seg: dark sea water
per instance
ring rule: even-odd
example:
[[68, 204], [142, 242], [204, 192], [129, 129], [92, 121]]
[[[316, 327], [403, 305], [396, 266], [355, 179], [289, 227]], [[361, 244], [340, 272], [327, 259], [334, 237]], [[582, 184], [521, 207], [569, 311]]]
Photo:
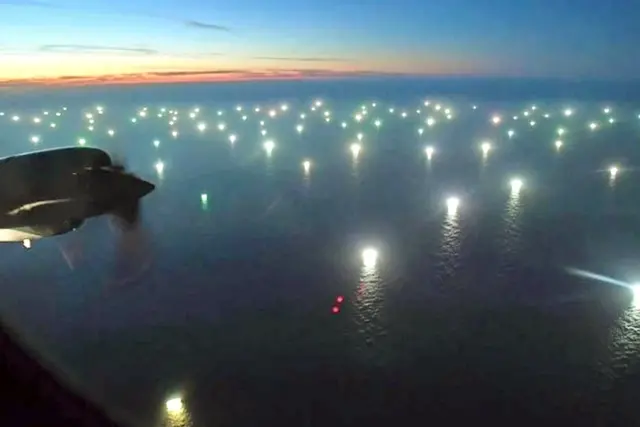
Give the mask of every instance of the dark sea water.
[[[0, 142], [4, 155], [79, 143], [78, 138], [126, 158], [129, 169], [156, 183], [158, 189], [144, 200], [144, 230], [138, 241], [139, 256], [110, 227], [107, 218], [93, 219], [71, 234], [33, 242], [30, 250], [17, 243], [0, 247], [0, 315], [73, 385], [108, 408], [116, 418], [140, 426], [171, 425], [204, 426], [426, 424], [544, 425], [640, 425], [640, 313], [630, 285], [640, 279], [640, 174], [640, 107], [617, 95], [588, 98], [588, 88], [573, 89], [574, 99], [550, 88], [494, 97], [488, 88], [450, 90], [451, 96], [411, 82], [357, 82], [357, 91], [344, 82], [296, 84], [122, 88], [6, 98], [0, 102]], [[149, 268], [129, 267], [126, 281], [115, 274], [119, 252]], [[366, 246], [378, 249], [378, 264], [364, 268], [360, 254]], [[179, 395], [185, 409], [167, 414], [165, 400]], [[462, 201], [456, 214], [448, 214], [444, 200], [454, 194]], [[362, 150], [355, 162], [348, 149], [362, 132]], [[511, 193], [509, 180], [516, 175], [525, 183], [519, 195]], [[489, 139], [493, 147], [484, 161], [478, 144]], [[268, 157], [261, 144], [271, 138], [276, 146]], [[170, 127], [168, 110], [178, 110], [178, 120]], [[306, 176], [300, 162], [311, 158], [311, 172]], [[354, 118], [364, 104], [368, 113], [359, 123]], [[88, 131], [88, 111], [95, 115], [94, 131]], [[608, 168], [615, 163], [621, 171], [611, 180]], [[436, 147], [429, 162], [423, 149]], [[490, 122], [495, 113], [503, 119], [498, 126]], [[200, 121], [208, 124], [204, 133], [195, 128]], [[433, 127], [424, 124], [429, 115], [437, 121]], [[602, 280], [589, 279], [587, 272], [606, 277]], [[311, 110], [318, 97], [324, 104]]]

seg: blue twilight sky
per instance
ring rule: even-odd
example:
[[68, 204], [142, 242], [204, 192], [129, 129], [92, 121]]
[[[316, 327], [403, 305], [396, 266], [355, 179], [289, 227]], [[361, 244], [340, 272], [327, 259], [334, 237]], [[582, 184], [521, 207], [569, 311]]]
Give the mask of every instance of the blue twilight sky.
[[640, 41], [640, 3], [632, 0], [394, 0], [270, 0], [207, 1], [203, 0], [0, 0], [0, 82], [27, 79], [52, 79], [72, 76], [106, 80], [136, 75], [140, 78], [221, 78], [298, 77], [356, 73], [400, 73], [438, 75], [486, 75], [617, 78], [634, 78], [640, 71], [640, 59], [636, 47]]

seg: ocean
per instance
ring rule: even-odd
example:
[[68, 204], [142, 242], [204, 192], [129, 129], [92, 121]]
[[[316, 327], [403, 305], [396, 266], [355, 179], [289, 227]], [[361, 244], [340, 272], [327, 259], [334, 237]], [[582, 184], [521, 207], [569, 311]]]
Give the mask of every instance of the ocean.
[[[0, 102], [0, 139], [3, 156], [69, 145], [97, 146], [126, 161], [127, 168], [158, 186], [143, 202], [143, 227], [136, 236], [120, 235], [106, 218], [91, 219], [73, 233], [31, 242], [29, 249], [18, 243], [0, 246], [0, 314], [66, 381], [108, 409], [114, 418], [134, 426], [346, 425], [484, 422], [490, 425], [638, 425], [640, 420], [634, 401], [640, 390], [640, 298], [634, 299], [634, 282], [640, 282], [640, 190], [637, 167], [640, 163], [640, 98], [621, 86], [569, 83], [366, 80], [352, 81], [179, 85], [57, 90], [5, 95]], [[378, 257], [363, 260], [367, 248]]]

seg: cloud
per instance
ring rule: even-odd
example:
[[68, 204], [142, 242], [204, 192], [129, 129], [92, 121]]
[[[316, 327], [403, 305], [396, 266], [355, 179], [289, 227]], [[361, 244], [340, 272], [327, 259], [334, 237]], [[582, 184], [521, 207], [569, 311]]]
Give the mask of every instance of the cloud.
[[98, 76], [64, 76], [51, 78], [0, 80], [0, 88], [8, 88], [23, 87], [27, 88], [44, 87], [98, 86], [107, 85], [126, 85], [180, 83], [224, 82], [235, 82], [250, 81], [320, 79], [377, 76], [402, 75], [364, 71], [334, 71], [322, 69], [301, 70], [297, 69], [254, 69], [250, 70], [228, 69], [220, 70], [166, 71], [142, 73]]
[[193, 20], [188, 20], [183, 23], [189, 27], [202, 29], [218, 31], [227, 32], [231, 32], [230, 28], [222, 25], [207, 23], [202, 22]]
[[146, 48], [118, 47], [116, 46], [92, 45], [67, 44], [61, 45], [44, 45], [40, 46], [39, 51], [44, 52], [71, 53], [89, 54], [98, 53], [134, 54], [149, 55], [159, 54], [157, 50]]
[[285, 61], [308, 62], [347, 62], [348, 60], [344, 58], [319, 57], [292, 57], [270, 56], [258, 56], [251, 59], [264, 60]]

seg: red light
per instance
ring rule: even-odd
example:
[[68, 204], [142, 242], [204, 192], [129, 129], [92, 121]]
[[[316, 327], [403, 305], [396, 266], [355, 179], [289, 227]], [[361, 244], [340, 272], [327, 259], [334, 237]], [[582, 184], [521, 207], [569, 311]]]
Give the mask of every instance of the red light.
[[332, 309], [332, 313], [336, 314], [339, 313], [340, 309], [338, 306], [333, 306]]
[[337, 297], [336, 300], [337, 303], [342, 303], [344, 301], [344, 297], [340, 295], [340, 296]]

